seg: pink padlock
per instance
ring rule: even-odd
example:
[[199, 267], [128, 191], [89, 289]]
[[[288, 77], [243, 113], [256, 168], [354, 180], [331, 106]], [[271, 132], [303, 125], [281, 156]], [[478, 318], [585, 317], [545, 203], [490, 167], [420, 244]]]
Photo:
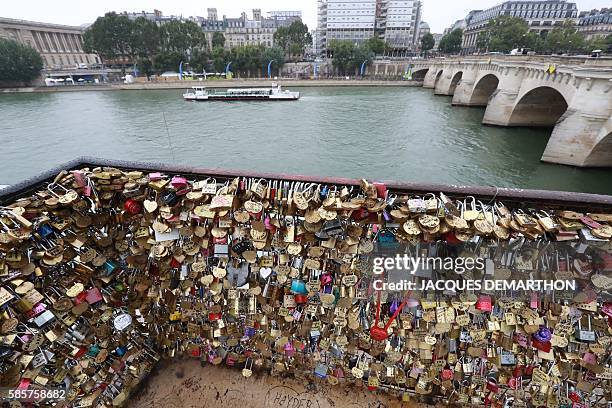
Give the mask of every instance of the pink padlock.
[[597, 363], [597, 357], [594, 353], [588, 352], [586, 352], [583, 356], [582, 361], [588, 364], [592, 364], [596, 365]]
[[337, 366], [334, 370], [334, 376], [338, 378], [344, 378], [344, 372], [342, 368], [342, 367]]
[[295, 353], [295, 348], [293, 347], [293, 343], [290, 341], [289, 341], [284, 345], [284, 349], [285, 353], [288, 357], [293, 357]]
[[185, 177], [179, 176], [174, 176], [171, 181], [171, 185], [176, 189], [178, 189], [186, 186], [187, 184], [187, 180]]
[[492, 303], [491, 296], [487, 295], [480, 295], [475, 306], [478, 310], [487, 312], [491, 312], [492, 310]]
[[100, 291], [97, 287], [94, 287], [90, 289], [87, 292], [85, 299], [89, 304], [94, 304], [98, 302], [104, 300]]
[[157, 181], [163, 178], [163, 175], [159, 172], [154, 172], [156, 173], [151, 173], [147, 176], [150, 178], [148, 179], [152, 181]]

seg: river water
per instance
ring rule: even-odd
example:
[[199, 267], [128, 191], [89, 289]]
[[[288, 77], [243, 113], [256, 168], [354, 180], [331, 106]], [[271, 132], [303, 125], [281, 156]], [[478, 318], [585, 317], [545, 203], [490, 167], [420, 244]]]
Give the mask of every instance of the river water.
[[612, 169], [581, 169], [539, 162], [551, 130], [481, 126], [484, 108], [451, 107], [449, 97], [434, 96], [430, 89], [400, 87], [388, 88], [351, 87], [347, 88], [301, 88], [302, 98], [299, 102], [276, 103], [241, 102], [189, 103], [182, 100], [182, 90], [122, 91], [0, 95], [0, 184], [10, 184], [76, 157], [86, 155], [108, 158], [176, 163], [208, 168], [236, 169], [311, 175], [490, 186], [548, 189], [612, 194]]

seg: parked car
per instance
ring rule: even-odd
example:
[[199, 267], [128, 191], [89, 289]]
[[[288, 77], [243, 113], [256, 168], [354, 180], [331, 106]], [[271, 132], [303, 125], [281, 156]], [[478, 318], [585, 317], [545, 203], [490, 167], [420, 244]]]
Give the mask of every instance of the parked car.
[[88, 69], [88, 68], [87, 64], [83, 63], [79, 63], [77, 66], [77, 69]]

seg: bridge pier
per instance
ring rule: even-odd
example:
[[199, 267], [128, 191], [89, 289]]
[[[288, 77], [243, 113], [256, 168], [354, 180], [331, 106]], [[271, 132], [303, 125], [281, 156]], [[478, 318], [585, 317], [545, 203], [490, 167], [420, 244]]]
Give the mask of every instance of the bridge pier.
[[523, 78], [520, 68], [505, 68], [505, 72], [501, 72], [501, 77], [497, 88], [492, 95], [487, 105], [485, 113], [482, 122], [484, 124], [502, 126], [510, 126], [510, 120], [515, 103], [517, 99]]
[[455, 106], [471, 106], [470, 101], [472, 96], [476, 78], [479, 71], [478, 71], [472, 67], [472, 69], [464, 69], [460, 83], [457, 86], [454, 92], [453, 98], [451, 103]]
[[577, 91], [571, 101], [567, 110], [556, 124], [542, 157], [541, 161], [584, 167], [607, 167], [612, 166], [612, 96], [610, 92], [612, 81], [598, 81], [583, 76], [575, 79], [578, 83]]
[[423, 87], [425, 88], [429, 88], [433, 89], [435, 86], [436, 78], [438, 73], [441, 69], [442, 68], [435, 65], [431, 65], [426, 75], [423, 83]]

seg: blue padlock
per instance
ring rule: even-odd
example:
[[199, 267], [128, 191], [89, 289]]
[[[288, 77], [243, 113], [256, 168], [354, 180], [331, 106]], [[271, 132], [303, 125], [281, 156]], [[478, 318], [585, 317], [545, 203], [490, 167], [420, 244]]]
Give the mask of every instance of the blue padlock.
[[293, 279], [291, 285], [291, 291], [295, 294], [304, 294], [302, 295], [308, 294], [308, 290], [307, 289], [304, 281], [296, 279]]
[[44, 224], [40, 226], [37, 231], [40, 236], [44, 239], [54, 232], [53, 228], [49, 225], [48, 224]]

